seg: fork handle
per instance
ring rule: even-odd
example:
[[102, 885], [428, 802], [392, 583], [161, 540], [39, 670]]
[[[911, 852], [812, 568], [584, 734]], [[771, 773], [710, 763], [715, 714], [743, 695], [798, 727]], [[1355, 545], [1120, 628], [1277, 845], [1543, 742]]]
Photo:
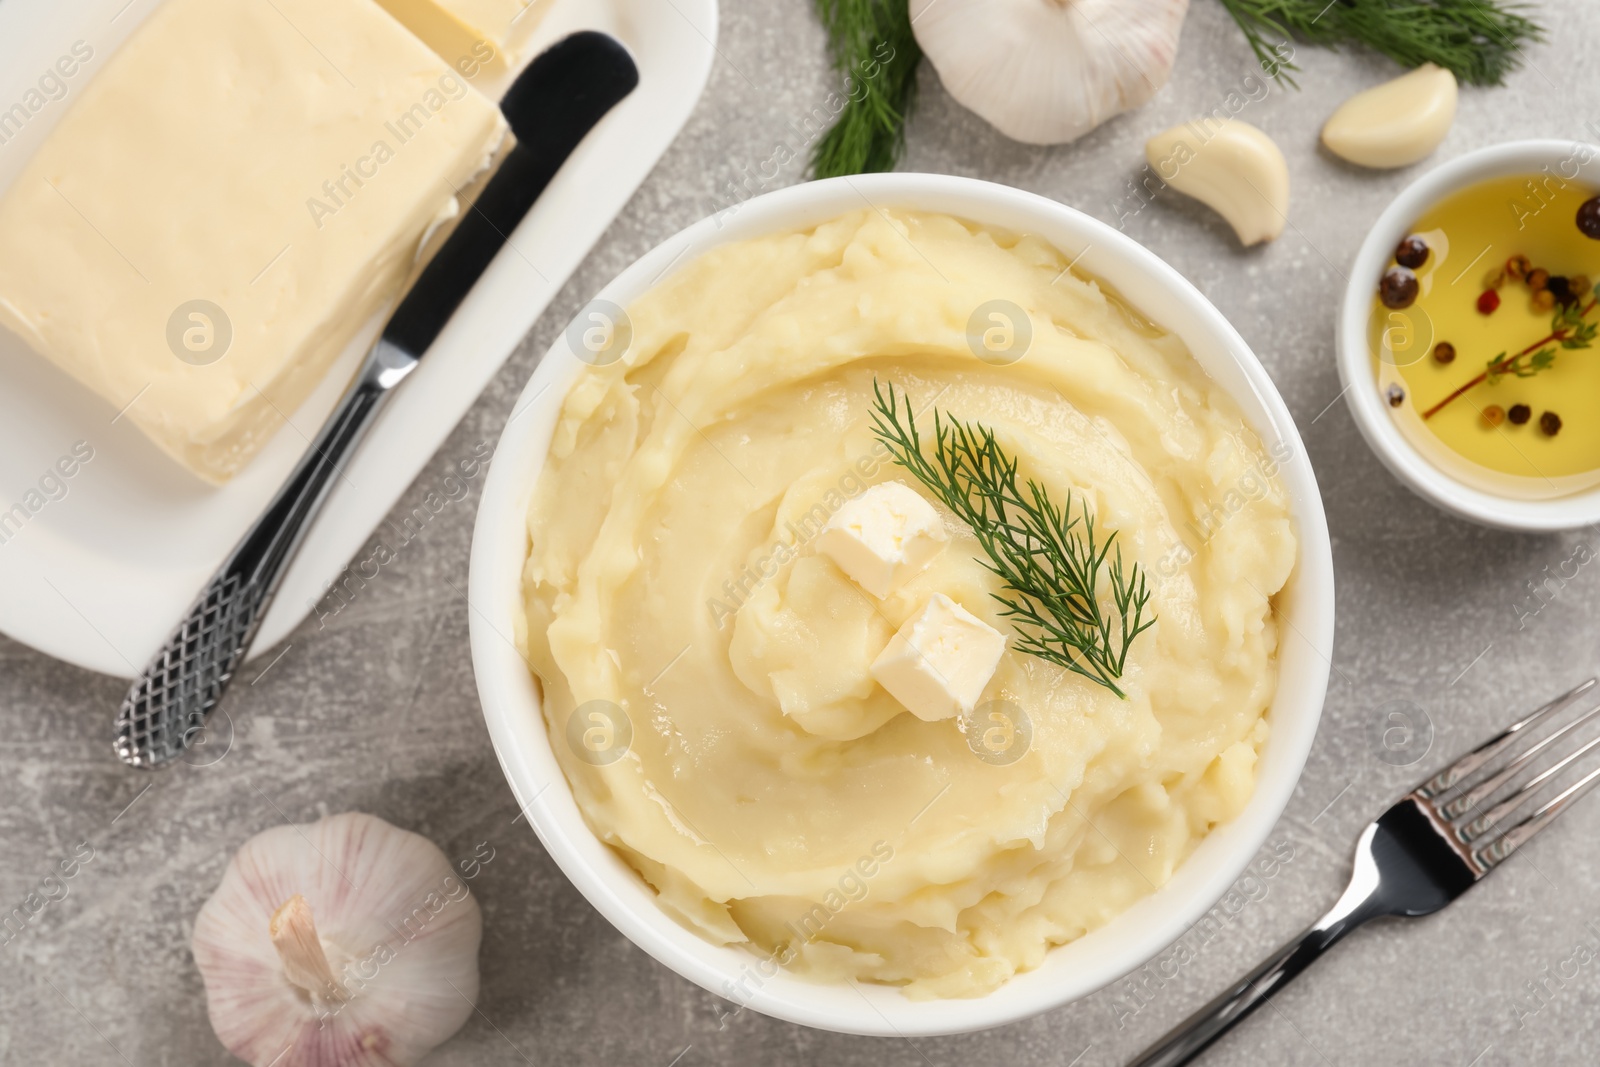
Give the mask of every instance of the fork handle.
[[1166, 1035], [1128, 1067], [1177, 1067], [1187, 1064], [1307, 968], [1313, 962], [1354, 928], [1384, 912], [1370, 887], [1360, 885], [1358, 880], [1326, 915]]
[[118, 713], [116, 749], [123, 762], [146, 769], [159, 766], [181, 755], [195, 740], [250, 645], [288, 565], [344, 463], [361, 439], [391, 389], [415, 366], [416, 358], [382, 339], [370, 350], [362, 369], [286, 483], [208, 581], [179, 624], [128, 692]]

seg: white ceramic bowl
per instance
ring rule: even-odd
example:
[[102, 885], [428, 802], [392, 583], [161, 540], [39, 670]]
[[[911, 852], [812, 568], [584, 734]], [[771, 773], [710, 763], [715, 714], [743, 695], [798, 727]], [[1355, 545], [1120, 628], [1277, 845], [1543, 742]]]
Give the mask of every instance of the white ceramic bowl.
[[1536, 500], [1498, 494], [1459, 480], [1421, 454], [1397, 425], [1378, 390], [1367, 338], [1374, 291], [1400, 240], [1407, 236], [1418, 218], [1445, 196], [1482, 181], [1499, 177], [1539, 174], [1546, 167], [1565, 178], [1600, 188], [1600, 146], [1562, 140], [1529, 140], [1478, 149], [1436, 167], [1402, 191], [1380, 215], [1361, 246], [1351, 268], [1336, 327], [1337, 362], [1346, 400], [1356, 423], [1372, 450], [1399, 480], [1423, 498], [1456, 515], [1488, 526], [1527, 531], [1558, 531], [1600, 522], [1600, 486], [1563, 496]]
[[[819, 223], [870, 204], [950, 214], [1001, 228], [1041, 235], [1119, 291], [1152, 319], [1181, 335], [1202, 365], [1235, 398], [1268, 447], [1284, 442], [1290, 455], [1280, 468], [1298, 526], [1301, 556], [1295, 576], [1278, 601], [1282, 618], [1279, 686], [1271, 712], [1272, 734], [1260, 757], [1256, 794], [1240, 817], [1212, 833], [1163, 888], [1095, 932], [1049, 953], [1043, 965], [981, 999], [915, 1002], [889, 987], [820, 985], [780, 972], [761, 983], [747, 1003], [756, 1011], [805, 1025], [863, 1035], [932, 1035], [976, 1030], [1024, 1018], [1092, 993], [1151, 959], [1180, 936], [1220, 899], [1257, 853], [1289, 799], [1314, 738], [1325, 692], [1333, 634], [1334, 594], [1330, 545], [1318, 487], [1295, 426], [1276, 389], [1241, 337], [1193, 286], [1148, 250], [1103, 223], [1039, 196], [980, 181], [935, 175], [887, 174], [815, 182], [760, 196], [727, 215], [695, 224], [639, 259], [597, 297], [626, 307], [665, 275], [716, 244]], [[470, 560], [471, 648], [483, 709], [500, 762], [536, 833], [570, 880], [619, 930], [656, 959], [715, 994], [727, 996], [734, 982], [754, 973], [757, 957], [739, 949], [714, 947], [662, 913], [649, 886], [587, 828], [550, 747], [535, 683], [511, 641], [519, 626], [521, 569], [528, 549], [524, 518], [533, 487], [543, 465], [560, 404], [583, 367], [561, 337], [541, 362], [514, 409], [495, 454], [480, 506]]]

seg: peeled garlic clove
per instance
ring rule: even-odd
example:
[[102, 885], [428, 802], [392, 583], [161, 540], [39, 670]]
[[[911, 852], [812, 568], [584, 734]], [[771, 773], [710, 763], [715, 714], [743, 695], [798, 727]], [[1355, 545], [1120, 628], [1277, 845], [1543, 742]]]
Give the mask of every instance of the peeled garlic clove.
[[1416, 163], [1431, 154], [1448, 134], [1456, 112], [1458, 93], [1456, 77], [1449, 71], [1430, 63], [1388, 82], [1356, 94], [1338, 108], [1323, 127], [1321, 139], [1329, 150], [1350, 162], [1370, 168], [1396, 168]]
[[1147, 141], [1146, 153], [1149, 164], [1167, 185], [1208, 205], [1230, 224], [1245, 246], [1279, 237], [1286, 222], [1289, 199], [1289, 176], [1286, 161], [1274, 141], [1259, 129], [1242, 121], [1229, 119], [1219, 123], [1209, 119], [1201, 119], [1166, 130]]
[[231, 1053], [257, 1067], [408, 1067], [455, 1032], [472, 1013], [479, 982], [477, 959], [482, 927], [478, 904], [442, 852], [429, 841], [369, 815], [350, 813], [329, 817], [311, 825], [270, 828], [246, 842], [229, 863], [219, 886], [198, 913], [192, 940], [193, 955], [204, 980], [212, 1028]]
[[1076, 139], [1113, 116], [1144, 103], [1168, 80], [1189, 0], [910, 0], [913, 32], [952, 97], [1014, 140], [1035, 144], [1065, 143]]

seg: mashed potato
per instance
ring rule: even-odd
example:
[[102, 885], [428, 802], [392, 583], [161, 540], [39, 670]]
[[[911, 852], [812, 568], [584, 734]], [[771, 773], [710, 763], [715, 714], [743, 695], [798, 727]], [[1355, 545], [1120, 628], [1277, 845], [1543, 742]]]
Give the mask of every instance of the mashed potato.
[[[553, 745], [590, 826], [657, 889], [662, 907], [712, 942], [746, 944], [764, 963], [820, 979], [892, 983], [921, 998], [983, 995], [1161, 886], [1211, 828], [1237, 814], [1249, 799], [1276, 680], [1277, 627], [1272, 599], [1290, 577], [1298, 552], [1277, 463], [1176, 337], [1141, 319], [1038, 239], [988, 231], [948, 217], [874, 211], [710, 251], [636, 302], [625, 355], [585, 371], [568, 396], [529, 514], [525, 652], [542, 685]], [[870, 426], [874, 379], [895, 385], [916, 404], [995, 428], [1004, 447], [1059, 500], [1070, 490], [1148, 574], [1157, 624], [1134, 642], [1122, 683], [1128, 698], [1008, 647], [974, 717], [928, 723], [910, 714], [875, 682], [868, 668], [897, 628], [938, 591], [1005, 634], [1013, 631], [990, 595], [999, 588], [970, 530], [941, 508], [951, 540], [929, 568], [882, 602], [864, 593], [814, 546], [822, 522], [868, 485], [892, 479], [928, 494], [889, 457]], [[997, 298], [1025, 307], [1031, 334], [1020, 359], [979, 359], [967, 336], [974, 310]]]

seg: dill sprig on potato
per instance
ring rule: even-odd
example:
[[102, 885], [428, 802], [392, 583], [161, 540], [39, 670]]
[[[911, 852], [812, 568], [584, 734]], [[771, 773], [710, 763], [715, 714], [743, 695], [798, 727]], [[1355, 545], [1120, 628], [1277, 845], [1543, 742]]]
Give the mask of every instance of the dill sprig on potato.
[[1138, 564], [1125, 565], [1115, 532], [1099, 535], [1087, 506], [1068, 493], [1063, 504], [1056, 504], [1043, 485], [1031, 479], [1019, 486], [1018, 462], [1000, 446], [992, 429], [975, 422], [964, 423], [934, 409], [935, 442], [933, 458], [924, 454], [909, 395], [902, 412], [896, 387], [875, 381], [874, 430], [896, 460], [972, 530], [988, 559], [980, 561], [1004, 583], [1003, 591], [992, 594], [1018, 633], [1012, 648], [1072, 671], [1124, 697], [1119, 685], [1132, 641], [1157, 621], [1153, 614], [1146, 617], [1151, 591]]

